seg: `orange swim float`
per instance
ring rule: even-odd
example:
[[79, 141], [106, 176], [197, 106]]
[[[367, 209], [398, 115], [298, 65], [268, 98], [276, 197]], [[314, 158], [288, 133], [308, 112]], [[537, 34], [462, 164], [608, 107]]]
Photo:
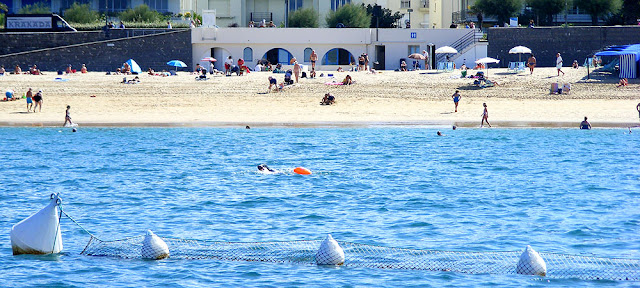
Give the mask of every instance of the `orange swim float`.
[[303, 175], [311, 175], [312, 173], [309, 169], [302, 167], [296, 167], [293, 171], [298, 174]]

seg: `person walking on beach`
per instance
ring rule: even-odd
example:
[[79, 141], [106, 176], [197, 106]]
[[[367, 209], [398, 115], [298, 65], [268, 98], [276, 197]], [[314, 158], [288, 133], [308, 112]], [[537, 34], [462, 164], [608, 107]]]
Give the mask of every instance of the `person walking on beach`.
[[560, 53], [557, 53], [556, 58], [557, 56], [556, 62], [556, 66], [558, 73], [557, 77], [558, 75], [559, 77], [561, 72], [562, 73], [564, 77], [565, 73], [561, 70], [563, 65], [563, 60]]
[[590, 123], [587, 121], [587, 117], [584, 117], [584, 122], [583, 120], [580, 124], [580, 129], [586, 130], [590, 130], [592, 128]]
[[318, 58], [318, 55], [317, 55], [315, 50], [312, 50], [310, 57], [310, 61], [312, 66], [312, 70], [315, 70], [316, 62]]
[[70, 114], [70, 107], [68, 104], [65, 114], [65, 121], [63, 125], [63, 127], [67, 127], [66, 126], [68, 122], [70, 126], [73, 125]]
[[35, 105], [33, 108], [34, 113], [37, 107], [39, 110], [37, 111], [41, 112], [42, 105], [43, 101], [42, 90], [39, 90], [33, 98], [34, 103], [35, 101]]
[[459, 94], [459, 90], [456, 90], [454, 94], [452, 96], [455, 106], [455, 112], [457, 112], [459, 101], [461, 97], [460, 92]]
[[[27, 112], [30, 112], [33, 107], [33, 103], [32, 99], [33, 97], [32, 88], [29, 88], [26, 94]], [[35, 108], [34, 111], [35, 113]]]
[[301, 71], [301, 67], [297, 61], [294, 62], [293, 73], [295, 77], [295, 81], [297, 84], [300, 76]]
[[487, 104], [485, 103], [483, 103], [484, 110], [482, 116], [481, 125], [480, 127], [482, 128], [484, 123], [486, 122], [489, 127], [491, 127], [490, 123], [488, 121], [488, 113]]
[[535, 58], [533, 53], [532, 53], [527, 62], [530, 69], [530, 74], [531, 76], [533, 72], [536, 65], [536, 58]]

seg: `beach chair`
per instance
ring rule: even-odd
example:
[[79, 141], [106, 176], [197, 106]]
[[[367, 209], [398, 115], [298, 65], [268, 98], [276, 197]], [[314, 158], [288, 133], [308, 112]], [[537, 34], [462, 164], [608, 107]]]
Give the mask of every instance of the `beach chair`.
[[437, 65], [437, 70], [440, 71], [444, 71], [445, 69], [446, 63], [444, 62], [438, 62]]
[[177, 76], [177, 75], [176, 71], [172, 70], [169, 71], [169, 72], [171, 76]]
[[508, 71], [515, 72], [516, 72], [516, 62], [509, 62]]
[[516, 71], [518, 73], [525, 72], [525, 62], [517, 62]]
[[452, 62], [446, 62], [446, 66], [445, 70], [448, 72], [451, 72], [455, 70], [455, 64]]
[[593, 60], [593, 58], [586, 58], [584, 63], [583, 66], [586, 67], [595, 68], [595, 67], [594, 63], [595, 64]]

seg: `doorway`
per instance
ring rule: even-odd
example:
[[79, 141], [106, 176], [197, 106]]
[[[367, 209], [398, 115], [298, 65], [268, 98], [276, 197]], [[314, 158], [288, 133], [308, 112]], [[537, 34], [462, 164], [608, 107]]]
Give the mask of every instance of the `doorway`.
[[385, 70], [385, 46], [383, 45], [377, 45], [375, 46], [375, 50], [376, 62], [377, 62], [374, 66], [375, 69], [378, 70]]

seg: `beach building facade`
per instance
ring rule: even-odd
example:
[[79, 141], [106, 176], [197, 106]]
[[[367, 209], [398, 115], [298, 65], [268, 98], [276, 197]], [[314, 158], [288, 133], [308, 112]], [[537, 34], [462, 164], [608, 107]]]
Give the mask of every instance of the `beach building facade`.
[[[201, 27], [192, 29], [193, 66], [205, 57], [213, 57], [219, 60], [215, 63], [216, 69], [223, 70], [225, 60], [230, 56], [235, 60], [242, 57], [247, 66], [254, 66], [263, 59], [273, 64], [279, 63], [287, 67], [293, 58], [303, 65], [310, 65], [309, 57], [314, 49], [319, 58], [315, 69], [332, 71], [340, 67], [346, 70], [350, 69], [360, 55], [366, 53], [370, 60], [370, 67], [380, 70], [392, 70], [400, 68], [400, 63], [404, 59], [410, 68], [413, 64], [413, 60], [406, 57], [413, 53], [420, 53], [424, 50], [431, 51], [439, 47], [452, 45], [459, 43], [465, 45], [457, 45], [459, 52], [450, 59], [459, 67], [464, 63], [468, 66], [473, 65], [473, 60], [487, 56], [487, 42], [475, 41], [475, 32], [470, 29], [385, 29], [351, 28], [338, 29], [330, 28], [293, 28], [271, 29], [243, 28], [209, 28]], [[437, 54], [437, 62], [444, 61], [445, 55]], [[419, 65], [424, 69], [424, 61], [418, 61]]]

